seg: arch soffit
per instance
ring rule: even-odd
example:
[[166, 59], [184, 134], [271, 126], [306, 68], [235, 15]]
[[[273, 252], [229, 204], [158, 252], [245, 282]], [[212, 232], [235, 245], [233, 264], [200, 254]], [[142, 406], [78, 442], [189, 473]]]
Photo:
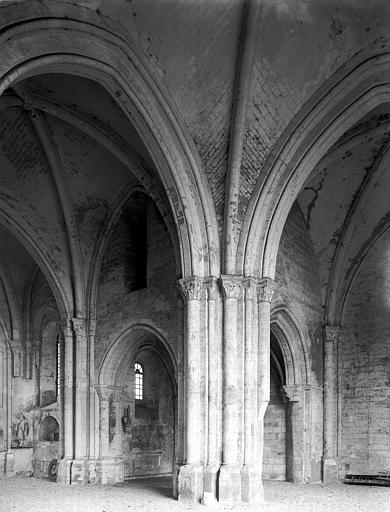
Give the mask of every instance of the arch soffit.
[[360, 56], [350, 61], [325, 84], [302, 109], [290, 124], [267, 162], [251, 199], [241, 233], [238, 252], [238, 266], [243, 268], [246, 275], [257, 275], [274, 278], [278, 247], [283, 228], [292, 206], [312, 170], [345, 132], [377, 106], [390, 100], [390, 53], [386, 52], [380, 55], [370, 55], [364, 59]]
[[142, 357], [142, 354], [145, 353], [151, 354], [160, 361], [163, 365], [166, 371], [171, 384], [172, 390], [174, 395], [176, 396], [176, 387], [175, 383], [176, 369], [173, 365], [173, 362], [170, 356], [170, 354], [166, 353], [165, 346], [163, 350], [160, 349], [161, 342], [157, 339], [157, 347], [155, 343], [150, 343], [150, 337], [146, 343], [140, 343], [136, 351], [129, 357], [124, 359], [125, 367], [123, 373], [125, 376], [128, 372], [128, 368], [131, 363], [135, 363], [138, 357]]
[[6, 348], [8, 345], [8, 343], [11, 338], [11, 334], [8, 330], [6, 325], [5, 325], [4, 321], [0, 316], [0, 347], [3, 343]]
[[284, 307], [277, 307], [271, 311], [271, 330], [277, 339], [283, 355], [284, 361], [287, 385], [300, 384], [309, 384], [310, 379], [309, 366], [309, 355], [304, 336], [291, 312]]
[[371, 173], [367, 177], [367, 181], [363, 183], [362, 189], [356, 198], [355, 203], [351, 209], [350, 217], [338, 245], [336, 255], [334, 260], [326, 306], [326, 323], [329, 325], [340, 325], [341, 320], [346, 299], [349, 291], [358, 273], [360, 268], [369, 252], [374, 248], [375, 244], [390, 227], [390, 209], [383, 215], [379, 223], [375, 225], [373, 230], [368, 238], [364, 240], [354, 258], [348, 257], [348, 253], [342, 250], [342, 247], [349, 247], [351, 241], [356, 227], [361, 223], [359, 212], [365, 209], [370, 200], [371, 195], [375, 189], [381, 177], [387, 174], [390, 162], [390, 150], [388, 144], [386, 150], [380, 157]]
[[4, 292], [6, 295], [6, 299], [8, 306], [8, 310], [10, 318], [11, 333], [11, 339], [19, 339], [23, 335], [22, 312], [17, 299], [15, 287], [13, 280], [10, 274], [6, 264], [2, 257], [0, 255], [0, 282], [2, 283]]
[[192, 140], [161, 83], [157, 83], [151, 72], [123, 39], [103, 29], [81, 21], [61, 20], [61, 27], [58, 20], [42, 19], [14, 26], [3, 32], [0, 38], [1, 55], [0, 64], [0, 93], [14, 83], [30, 76], [47, 72], [63, 72], [76, 73], [96, 81], [105, 87], [136, 127], [150, 151], [167, 194], [174, 217], [180, 241], [183, 276], [198, 275], [219, 275], [219, 242], [216, 218], [210, 189], [205, 176], [201, 171], [201, 161]]
[[150, 322], [135, 322], [120, 334], [111, 344], [106, 351], [99, 368], [97, 381], [100, 386], [115, 386], [117, 381], [117, 375], [122, 365], [125, 365], [133, 359], [141, 347], [147, 347], [151, 344], [145, 342], [151, 337], [156, 340], [163, 349], [163, 353], [158, 352], [160, 357], [164, 362], [170, 373], [173, 371], [176, 376], [176, 359], [172, 350], [162, 332]]
[[389, 213], [376, 228], [372, 235], [362, 247], [359, 253], [352, 263], [352, 264], [347, 274], [346, 279], [342, 286], [341, 291], [337, 297], [337, 302], [334, 311], [337, 315], [334, 319], [340, 323], [333, 325], [343, 325], [343, 318], [349, 293], [352, 289], [354, 283], [359, 275], [359, 271], [370, 252], [375, 248], [376, 244], [387, 232], [390, 228], [390, 215]]
[[[180, 247], [178, 243], [176, 226], [167, 200], [160, 184], [152, 173], [147, 170], [145, 162], [128, 147], [125, 151], [110, 140], [108, 135], [104, 134], [100, 128], [94, 127], [93, 122], [75, 115], [58, 105], [52, 104], [32, 94], [28, 100], [34, 108], [50, 114], [78, 128], [97, 140], [120, 161], [130, 169], [136, 178], [142, 185], [136, 185], [132, 182], [125, 184], [111, 203], [111, 213], [108, 214], [106, 222], [101, 231], [95, 247], [87, 283], [87, 317], [94, 318], [96, 305], [97, 290], [102, 258], [112, 231], [122, 212], [124, 206], [134, 192], [139, 191], [145, 193], [151, 197], [164, 220], [170, 234], [176, 263], [178, 275], [181, 271]], [[15, 105], [23, 107], [22, 99], [2, 95], [0, 99], [0, 108]]]
[[33, 324], [33, 332], [34, 336], [37, 340], [41, 340], [50, 323], [51, 324], [58, 324], [58, 311], [51, 306], [45, 306], [40, 308]]
[[49, 284], [54, 296], [62, 318], [72, 317], [72, 301], [58, 274], [54, 269], [53, 266], [48, 260], [46, 256], [32, 236], [28, 233], [2, 210], [0, 208], [0, 225], [10, 232], [21, 243], [37, 264]]

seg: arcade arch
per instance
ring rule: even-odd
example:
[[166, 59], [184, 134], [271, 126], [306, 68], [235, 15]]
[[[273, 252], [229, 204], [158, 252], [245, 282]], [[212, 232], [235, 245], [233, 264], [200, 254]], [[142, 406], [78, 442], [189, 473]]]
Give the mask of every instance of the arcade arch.
[[[117, 478], [126, 479], [139, 476], [168, 474], [172, 476], [174, 467], [177, 424], [177, 388], [176, 363], [171, 348], [160, 332], [148, 324], [134, 324], [123, 332], [112, 344], [107, 351], [99, 370], [98, 382], [100, 438], [99, 451], [101, 468], [100, 481], [107, 481], [116, 477], [112, 474], [114, 466]], [[135, 365], [141, 366], [143, 381], [142, 397], [137, 397], [135, 391]]]

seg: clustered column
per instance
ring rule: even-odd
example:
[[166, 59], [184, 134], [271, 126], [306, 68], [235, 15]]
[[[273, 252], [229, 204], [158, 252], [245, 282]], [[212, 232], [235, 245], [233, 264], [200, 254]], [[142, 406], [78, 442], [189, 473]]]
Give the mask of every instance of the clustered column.
[[64, 340], [64, 379], [63, 383], [64, 387], [63, 394], [64, 403], [63, 408], [63, 459], [59, 462], [57, 480], [58, 482], [71, 484], [71, 468], [74, 455], [74, 436], [73, 423], [74, 419], [73, 410], [73, 381], [74, 377], [73, 372], [74, 343], [73, 339], [72, 324], [70, 318], [63, 324]]
[[[202, 497], [205, 502], [217, 498], [222, 503], [234, 503], [241, 500], [252, 504], [263, 500], [261, 476], [263, 445], [263, 417], [269, 401], [270, 357], [270, 305], [276, 282], [267, 278], [262, 279], [232, 275], [224, 275], [219, 279], [193, 277], [179, 280], [186, 307], [184, 371], [185, 405], [185, 464], [180, 468], [178, 480], [178, 498], [199, 501]], [[204, 412], [206, 412], [207, 435], [202, 441], [201, 434], [204, 430]], [[207, 334], [203, 339], [202, 332]]]
[[185, 302], [186, 310], [186, 352], [184, 356], [185, 414], [185, 465], [180, 468], [178, 480], [178, 494], [180, 500], [190, 500], [199, 501], [203, 494], [203, 472], [200, 460], [200, 436], [202, 429], [201, 414], [202, 410], [201, 395], [201, 352], [200, 321], [201, 301], [204, 297], [204, 279], [194, 276], [179, 281]]
[[255, 451], [257, 460], [259, 461], [259, 491], [258, 499], [263, 501], [263, 490], [261, 477], [262, 475], [262, 466], [264, 442], [264, 417], [270, 398], [270, 305], [276, 286], [276, 282], [269, 278], [264, 278], [259, 280], [258, 285], [258, 404], [257, 431], [255, 435], [259, 447]]
[[323, 467], [323, 482], [333, 482], [338, 480], [338, 470], [336, 458], [337, 454], [336, 445], [336, 428], [337, 394], [337, 349], [338, 339], [340, 335], [340, 328], [336, 326], [326, 326], [324, 334], [324, 444]]
[[300, 483], [305, 482], [306, 470], [304, 456], [306, 437], [308, 434], [305, 422], [305, 388], [301, 385], [285, 385], [283, 388], [289, 401], [287, 412], [287, 431], [291, 433], [287, 438], [287, 447], [286, 445], [287, 459], [286, 476], [289, 481]]
[[239, 348], [237, 327], [238, 311], [238, 300], [243, 288], [243, 279], [239, 276], [222, 276], [221, 280], [223, 301], [223, 374], [222, 385], [223, 395], [222, 423], [223, 427], [222, 442], [222, 463], [219, 480], [219, 502], [234, 502], [239, 500], [241, 496], [241, 477], [238, 456], [238, 436], [239, 432], [238, 415], [239, 400], [238, 379], [238, 366]]
[[74, 318], [72, 322], [75, 335], [75, 365], [77, 378], [75, 384], [76, 391], [75, 396], [75, 459], [72, 466], [72, 481], [77, 482], [84, 483], [88, 477], [86, 463], [86, 459], [89, 453], [87, 438], [87, 432], [89, 432], [89, 405], [88, 401], [89, 381], [88, 335], [86, 322], [84, 318]]
[[108, 458], [110, 456], [109, 439], [109, 401], [112, 389], [106, 387], [100, 386], [96, 387], [99, 398], [99, 458], [100, 460]]
[[63, 384], [64, 388], [63, 397], [63, 458], [59, 463], [57, 480], [63, 483], [85, 483], [89, 481], [90, 463], [89, 459], [90, 455], [89, 436], [90, 428], [90, 400], [89, 391], [90, 387], [89, 358], [89, 323], [85, 318], [79, 318], [67, 319], [63, 327], [64, 335], [64, 375]]
[[219, 291], [216, 277], [209, 277], [205, 282], [207, 293], [208, 329], [208, 352], [207, 350], [208, 363], [207, 367], [208, 371], [207, 377], [208, 383], [208, 426], [207, 449], [207, 464], [205, 472], [204, 485], [204, 491], [209, 496], [211, 501], [214, 501], [217, 495], [218, 481], [218, 474], [221, 462], [220, 451], [220, 432], [221, 410], [221, 389], [220, 384], [221, 380], [222, 366], [221, 333], [218, 327], [218, 293]]
[[256, 503], [261, 497], [259, 482], [261, 477], [259, 470], [259, 462], [255, 450], [256, 446], [255, 437], [257, 418], [257, 389], [258, 375], [257, 368], [258, 346], [258, 305], [257, 294], [258, 280], [252, 277], [248, 277], [244, 281], [245, 295], [245, 327], [244, 350], [244, 443], [243, 465], [241, 472], [241, 497], [244, 502]]

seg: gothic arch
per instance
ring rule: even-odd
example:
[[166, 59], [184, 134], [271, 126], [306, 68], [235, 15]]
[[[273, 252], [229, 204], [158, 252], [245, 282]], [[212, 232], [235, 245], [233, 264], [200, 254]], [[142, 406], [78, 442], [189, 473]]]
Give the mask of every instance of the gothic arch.
[[[173, 379], [176, 375], [176, 360], [172, 350], [168, 344], [163, 334], [154, 326], [150, 322], [146, 323], [136, 322], [132, 324], [115, 339], [106, 352], [104, 356], [98, 372], [97, 382], [99, 386], [120, 387], [123, 385], [123, 377], [127, 370], [127, 365], [136, 354], [141, 346], [149, 346], [151, 338], [157, 341], [158, 349], [158, 353], [168, 372]], [[156, 346], [153, 344], [150, 349], [156, 351]]]
[[176, 271], [180, 273], [180, 257], [178, 243], [174, 223], [165, 200], [159, 192], [157, 188], [152, 188], [151, 184], [146, 189], [142, 188], [138, 185], [126, 186], [122, 189], [116, 198], [113, 202], [114, 206], [101, 231], [99, 239], [95, 247], [88, 284], [87, 295], [87, 303], [91, 318], [95, 318], [96, 314], [96, 305], [99, 279], [103, 257], [106, 248], [116, 224], [122, 213], [124, 207], [131, 197], [136, 192], [141, 192], [150, 197], [158, 209], [164, 220], [170, 235], [176, 263]]
[[283, 355], [286, 375], [286, 385], [302, 385], [309, 384], [310, 379], [309, 368], [309, 355], [303, 334], [299, 328], [297, 322], [289, 311], [284, 307], [278, 307], [271, 311], [271, 330], [277, 339]]
[[115, 98], [122, 109], [133, 122], [149, 150], [154, 161], [167, 195], [174, 217], [180, 243], [182, 273], [184, 277], [192, 275], [217, 275], [219, 268], [219, 242], [216, 219], [208, 183], [201, 172], [201, 164], [195, 148], [181, 122], [178, 115], [161, 83], [157, 83], [151, 72], [123, 39], [110, 32], [89, 23], [70, 20], [40, 19], [15, 25], [4, 31], [0, 38], [1, 53], [0, 66], [0, 93], [13, 84], [30, 76], [48, 72], [76, 73], [99, 83]]
[[24, 247], [41, 270], [53, 293], [61, 318], [72, 317], [72, 313], [73, 307], [71, 298], [68, 291], [61, 281], [59, 276], [46, 256], [37, 243], [32, 235], [28, 233], [4, 212], [0, 208], [0, 226], [2, 226], [14, 236]]
[[285, 131], [264, 167], [261, 178], [251, 199], [243, 226], [238, 253], [238, 267], [243, 268], [246, 275], [256, 275], [274, 278], [275, 268], [279, 243], [283, 228], [290, 210], [305, 182], [314, 168], [339, 138], [344, 133], [358, 121], [379, 105], [390, 101], [390, 53], [382, 49], [380, 54], [376, 48], [371, 48], [348, 62], [324, 84], [295, 117]]

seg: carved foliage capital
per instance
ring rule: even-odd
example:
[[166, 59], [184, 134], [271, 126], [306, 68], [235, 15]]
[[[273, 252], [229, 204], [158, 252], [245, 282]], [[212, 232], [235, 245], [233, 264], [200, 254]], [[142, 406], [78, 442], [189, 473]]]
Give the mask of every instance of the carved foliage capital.
[[95, 388], [97, 393], [100, 400], [101, 401], [108, 401], [113, 391], [113, 388], [109, 386], [101, 385], [95, 385]]
[[246, 298], [250, 300], [256, 300], [257, 298], [258, 279], [253, 277], [245, 277], [243, 281], [243, 285], [245, 290]]
[[91, 336], [95, 336], [96, 333], [97, 321], [96, 319], [91, 319], [89, 323], [89, 331]]
[[86, 328], [87, 324], [86, 319], [82, 318], [72, 318], [72, 323], [75, 334], [77, 338], [85, 338], [86, 336]]
[[226, 275], [221, 277], [221, 282], [223, 297], [225, 299], [239, 299], [241, 293], [243, 289], [243, 278], [240, 276], [230, 275]]
[[259, 302], [271, 302], [275, 291], [277, 286], [276, 281], [270, 278], [266, 277], [265, 278], [259, 279], [258, 284], [257, 290], [258, 298]]
[[324, 329], [324, 338], [325, 342], [332, 343], [337, 343], [341, 336], [342, 331], [340, 327], [341, 326], [334, 326], [326, 325]]
[[216, 277], [208, 277], [204, 279], [204, 284], [205, 286], [207, 291], [207, 295], [209, 300], [216, 300], [218, 295], [218, 281]]
[[204, 279], [196, 276], [191, 277], [179, 280], [179, 286], [183, 296], [186, 301], [195, 300], [201, 300], [204, 287]]
[[303, 386], [295, 385], [284, 385], [283, 388], [287, 397], [290, 402], [299, 402], [301, 401], [303, 396], [304, 388]]
[[62, 329], [65, 337], [71, 337], [72, 335], [72, 320], [69, 318], [68, 318], [61, 322]]

